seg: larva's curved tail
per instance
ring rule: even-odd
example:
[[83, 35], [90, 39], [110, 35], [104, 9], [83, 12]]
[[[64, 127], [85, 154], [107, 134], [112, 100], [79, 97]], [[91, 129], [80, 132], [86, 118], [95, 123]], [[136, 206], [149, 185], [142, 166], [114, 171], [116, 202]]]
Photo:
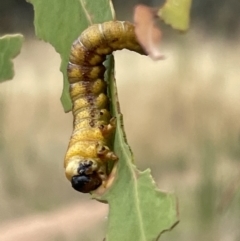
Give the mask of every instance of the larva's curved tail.
[[115, 129], [116, 119], [111, 117], [109, 110], [109, 100], [107, 96], [106, 82], [104, 80], [104, 74], [105, 70], [103, 63], [107, 55], [116, 50], [120, 50], [124, 48], [143, 54], [144, 52], [136, 39], [134, 31], [134, 27], [130, 22], [111, 21], [101, 24], [93, 25], [86, 29], [72, 45], [68, 67], [68, 78], [70, 85], [70, 94], [73, 106], [72, 110], [74, 118], [74, 128], [64, 162], [66, 176], [71, 182], [74, 189], [85, 193], [93, 191], [101, 185], [106, 183], [108, 175], [107, 170], [107, 162], [111, 160], [116, 162], [117, 156], [110, 150], [111, 142], [111, 137]]

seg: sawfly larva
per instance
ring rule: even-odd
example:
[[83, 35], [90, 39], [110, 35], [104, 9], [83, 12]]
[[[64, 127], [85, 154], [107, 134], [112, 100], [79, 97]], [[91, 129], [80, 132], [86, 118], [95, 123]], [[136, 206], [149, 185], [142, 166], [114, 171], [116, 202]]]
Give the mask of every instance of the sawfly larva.
[[100, 186], [107, 182], [108, 177], [107, 168], [107, 163], [118, 159], [114, 152], [110, 149], [111, 143], [111, 139], [114, 133], [116, 124], [116, 119], [111, 116], [109, 109], [109, 99], [107, 95], [107, 85], [104, 79], [105, 68], [103, 64], [107, 56], [116, 50], [120, 50], [124, 48], [143, 54], [144, 52], [138, 43], [134, 31], [134, 25], [128, 22], [115, 21], [111, 21], [100, 24], [93, 25], [84, 31], [72, 45], [67, 72], [70, 85], [70, 96], [72, 101], [73, 123], [73, 131], [65, 158], [64, 164], [66, 176], [71, 183], [73, 188], [79, 192], [88, 193], [96, 189]]

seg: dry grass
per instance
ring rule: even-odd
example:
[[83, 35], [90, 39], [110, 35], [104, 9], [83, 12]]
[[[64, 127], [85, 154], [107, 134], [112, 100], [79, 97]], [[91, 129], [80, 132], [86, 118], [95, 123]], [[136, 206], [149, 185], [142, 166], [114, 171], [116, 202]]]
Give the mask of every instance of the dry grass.
[[[240, 127], [240, 70], [239, 65], [240, 47], [238, 43], [222, 42], [216, 39], [203, 39], [198, 35], [190, 34], [180, 45], [166, 44], [163, 47], [168, 59], [162, 62], [153, 62], [146, 57], [123, 51], [116, 54], [117, 65], [116, 69], [120, 99], [128, 140], [134, 152], [138, 165], [142, 169], [151, 167], [161, 189], [175, 191], [179, 197], [181, 222], [170, 234], [163, 235], [162, 240], [206, 240], [231, 241], [240, 239], [239, 224], [240, 220], [239, 191], [240, 161], [239, 135]], [[62, 86], [62, 77], [59, 70], [60, 59], [51, 47], [45, 43], [33, 40], [27, 40], [21, 54], [15, 61], [16, 76], [14, 80], [1, 84], [0, 95], [0, 201], [0, 238], [2, 227], [11, 221], [14, 228], [15, 219], [29, 217], [43, 212], [54, 220], [53, 212], [62, 207], [87, 200], [90, 198], [72, 191], [64, 177], [63, 160], [71, 130], [72, 114], [64, 114], [59, 100]], [[91, 222], [93, 212], [102, 212], [100, 207], [89, 211], [89, 216], [75, 222]], [[88, 238], [64, 237], [60, 234], [55, 240], [92, 240]], [[76, 224], [75, 235], [81, 233]], [[65, 225], [72, 226], [73, 221]], [[42, 240], [54, 240], [43, 238]]]

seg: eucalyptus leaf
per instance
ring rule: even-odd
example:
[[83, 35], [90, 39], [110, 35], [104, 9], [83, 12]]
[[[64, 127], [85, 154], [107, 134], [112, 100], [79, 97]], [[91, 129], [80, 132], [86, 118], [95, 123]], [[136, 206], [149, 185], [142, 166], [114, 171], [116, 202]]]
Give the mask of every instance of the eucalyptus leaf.
[[0, 82], [1, 82], [12, 79], [14, 75], [14, 73], [12, 59], [17, 56], [20, 52], [22, 46], [23, 40], [23, 36], [20, 34], [15, 34], [13, 35], [6, 35], [0, 38]]
[[161, 233], [172, 228], [172, 227], [178, 223], [178, 219], [177, 202], [176, 198], [173, 194], [163, 192], [157, 189], [157, 187], [148, 169], [142, 172], [139, 171], [133, 163], [133, 155], [127, 142], [123, 124], [123, 117], [120, 111], [120, 107], [117, 92], [116, 82], [114, 76], [114, 69], [113, 58], [110, 58], [107, 65], [108, 73], [107, 77], [109, 84], [112, 111], [113, 115], [117, 117], [117, 128], [114, 143], [114, 151], [119, 158], [117, 166], [116, 176], [112, 187], [102, 196], [94, 195], [92, 197], [101, 201], [109, 203], [108, 227], [107, 232], [106, 241], [120, 241], [124, 240], [129, 241], [152, 241], [157, 240]]
[[192, 0], [166, 0], [165, 4], [160, 8], [158, 12], [158, 16], [167, 24], [171, 25], [174, 29], [182, 31], [186, 31], [189, 27], [190, 15], [190, 10], [192, 2]]
[[69, 112], [72, 106], [69, 94], [69, 86], [66, 73], [69, 55], [71, 46], [74, 40], [79, 36], [82, 31], [92, 24], [112, 20], [113, 18], [113, 10], [109, 0], [60, 0], [26, 0], [34, 5], [34, 20], [35, 30], [37, 37], [51, 44], [60, 55], [62, 60], [60, 69], [63, 74], [64, 81], [64, 85], [61, 99], [65, 112]]

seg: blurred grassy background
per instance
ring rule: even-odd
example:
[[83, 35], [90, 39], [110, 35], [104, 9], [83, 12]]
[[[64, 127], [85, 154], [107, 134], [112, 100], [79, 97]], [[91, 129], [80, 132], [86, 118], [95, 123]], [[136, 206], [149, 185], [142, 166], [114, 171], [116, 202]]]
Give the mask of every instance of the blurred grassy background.
[[[179, 199], [180, 223], [173, 231], [163, 235], [161, 240], [168, 241], [210, 240], [217, 241], [240, 241], [240, 145], [240, 75], [239, 60], [240, 56], [239, 31], [234, 31], [234, 38], [229, 35], [219, 35], [219, 32], [211, 34], [197, 22], [187, 35], [181, 36], [176, 34], [166, 35], [161, 48], [167, 59], [160, 62], [154, 62], [145, 57], [126, 51], [116, 52], [116, 75], [122, 112], [127, 136], [138, 166], [141, 170], [150, 167], [160, 189], [175, 192]], [[63, 160], [72, 129], [72, 115], [64, 113], [59, 99], [62, 87], [62, 76], [59, 70], [60, 58], [50, 45], [35, 39], [32, 30], [32, 8], [23, 1], [17, 1], [11, 6], [2, 8], [11, 15], [6, 19], [1, 18], [0, 24], [2, 32], [23, 31], [26, 38], [21, 54], [15, 60], [15, 79], [0, 85], [0, 241], [27, 240], [51, 241], [102, 240], [106, 223], [107, 206], [91, 200], [88, 195], [80, 194], [72, 190], [64, 175]], [[25, 10], [29, 12], [29, 19], [17, 22], [15, 13], [21, 17]], [[7, 16], [2, 9], [2, 16]], [[17, 4], [22, 7], [16, 8]]]

